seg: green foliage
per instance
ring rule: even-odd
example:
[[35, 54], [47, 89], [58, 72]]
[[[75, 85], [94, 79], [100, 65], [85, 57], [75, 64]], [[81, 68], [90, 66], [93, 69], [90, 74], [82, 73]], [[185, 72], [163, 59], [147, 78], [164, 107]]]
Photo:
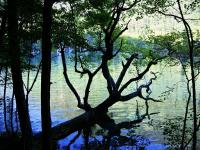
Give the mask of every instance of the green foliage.
[[158, 11], [156, 10], [160, 10], [164, 12], [168, 10], [170, 6], [174, 6], [175, 5], [175, 1], [173, 0], [145, 0], [138, 3], [138, 4], [136, 8], [132, 10], [131, 10], [133, 14], [137, 15], [136, 16], [136, 19], [140, 19], [144, 17], [145, 16], [154, 14]]
[[72, 14], [71, 16], [69, 12], [63, 12], [63, 9], [60, 10], [54, 9], [53, 14], [54, 14], [53, 17], [54, 15], [53, 25], [52, 30], [53, 28], [53, 35], [52, 33], [53, 41], [54, 45], [58, 45], [62, 43], [62, 41], [65, 45], [69, 45], [72, 44], [72, 39], [71, 35], [73, 31], [72, 28], [73, 30], [73, 25], [72, 18], [73, 20]]
[[[42, 8], [42, 4], [40, 0], [35, 0], [31, 1], [25, 0], [21, 0], [19, 6], [17, 6], [18, 10], [18, 36], [20, 45], [21, 55], [21, 60], [23, 65], [30, 56], [30, 52], [32, 43], [41, 38], [41, 26], [42, 14], [41, 16]], [[4, 30], [5, 34], [0, 36], [2, 36], [2, 40], [0, 44], [0, 50], [1, 48], [0, 55], [0, 64], [4, 66], [5, 65], [9, 65], [8, 47], [7, 30], [7, 22]], [[1, 1], [0, 4], [0, 19], [2, 22], [3, 14], [7, 12], [7, 5], [6, 1]], [[1, 26], [2, 28], [2, 23]], [[1, 33], [2, 34], [2, 30]]]
[[187, 41], [186, 34], [185, 32], [171, 32], [173, 33], [169, 33], [165, 35], [159, 35], [157, 36], [153, 35], [149, 35], [147, 39], [146, 39], [147, 41], [160, 49], [164, 49], [166, 48], [171, 52], [183, 53], [183, 54], [187, 53], [188, 47]]
[[199, 8], [200, 6], [200, 0], [190, 0], [188, 3], [190, 4], [185, 4], [184, 7], [186, 10], [190, 10], [193, 11]]
[[[100, 46], [104, 48], [106, 43], [104, 43], [105, 37], [102, 30], [106, 28], [113, 18], [112, 14], [114, 10], [118, 7], [124, 5], [125, 9], [132, 5], [134, 1], [130, 0], [70, 0], [66, 1], [66, 0], [56, 4], [59, 7], [54, 7], [53, 12], [53, 29], [52, 40], [55, 47], [59, 46], [59, 44], [72, 47], [75, 45], [84, 49], [91, 50], [94, 48], [96, 49]], [[138, 53], [143, 58], [153, 59], [154, 58], [159, 57], [159, 51], [166, 49], [177, 52], [186, 53], [187, 51], [187, 44], [185, 37], [185, 33], [178, 32], [174, 32], [168, 34], [164, 36], [158, 36], [152, 35], [148, 36], [148, 38], [141, 41], [136, 40], [129, 37], [119, 37], [114, 44], [114, 49], [115, 51], [121, 48], [121, 52], [130, 54], [131, 53]], [[20, 19], [19, 28], [20, 40], [22, 49], [26, 50], [29, 45], [30, 49], [30, 42], [41, 38], [41, 24], [42, 20], [41, 16], [42, 10], [42, 3], [40, 0], [36, 0], [32, 1], [22, 0], [22, 7], [19, 8]], [[139, 2], [131, 9], [122, 13], [112, 35], [112, 39], [117, 36], [120, 32], [125, 26], [128, 19], [134, 17], [138, 19], [148, 14], [154, 14], [158, 10], [167, 11], [169, 7], [176, 5], [174, 0], [145, 0]], [[190, 9], [198, 7], [199, 1], [194, 0], [189, 3]], [[100, 40], [99, 36], [100, 33], [102, 35]], [[199, 52], [200, 48], [197, 48], [197, 52]]]
[[53, 34], [52, 32], [53, 44], [56, 46], [61, 45], [65, 46], [69, 46], [74, 47], [75, 45], [84, 48], [88, 46], [88, 45], [86, 41], [84, 29], [84, 27], [81, 23], [81, 19], [80, 14], [83, 8], [82, 9], [83, 6], [79, 3], [75, 1], [72, 3], [63, 3], [61, 7], [59, 8], [54, 8], [53, 11], [53, 19], [54, 17], [53, 24]]
[[121, 52], [123, 53], [124, 57], [126, 57], [125, 53], [131, 54], [136, 53], [138, 54], [138, 58], [141, 59], [153, 59], [157, 57], [154, 53], [152, 44], [149, 43], [145, 41], [140, 39], [135, 39], [130, 37], [126, 37], [122, 36], [124, 37], [119, 38], [115, 45], [115, 48], [119, 48], [121, 45]]
[[41, 37], [41, 30], [42, 14], [42, 4], [40, 0], [36, 0], [30, 1], [26, 0], [22, 0], [21, 2], [20, 0], [19, 13], [19, 35], [21, 40], [30, 41], [30, 40], [34, 41], [40, 39]]
[[99, 11], [95, 11], [95, 12], [91, 10], [89, 12], [88, 10], [85, 20], [85, 27], [86, 27], [101, 26], [99, 27], [104, 28], [108, 23], [111, 18], [110, 19], [110, 14], [107, 12], [103, 10]]
[[[182, 135], [183, 119], [185, 118], [181, 117], [176, 117], [178, 118], [168, 119], [167, 118], [166, 122], [164, 122], [163, 128], [163, 132], [165, 139], [167, 145], [171, 145], [173, 150], [175, 149], [179, 149], [180, 144], [182, 139]], [[187, 126], [186, 127], [186, 131], [185, 129], [186, 134], [185, 137], [185, 141], [188, 141], [189, 140], [191, 135], [190, 134], [192, 133], [192, 129], [189, 125]]]

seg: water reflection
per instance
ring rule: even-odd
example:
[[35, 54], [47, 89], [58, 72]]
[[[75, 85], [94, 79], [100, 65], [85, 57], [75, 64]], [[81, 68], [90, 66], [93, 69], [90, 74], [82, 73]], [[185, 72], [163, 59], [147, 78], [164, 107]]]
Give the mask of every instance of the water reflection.
[[[59, 149], [75, 150], [78, 149], [85, 149], [110, 150], [117, 150], [119, 149], [124, 150], [122, 149], [129, 150], [156, 150], [165, 149], [169, 147], [169, 146], [162, 144], [160, 144], [152, 143], [156, 141], [154, 141], [141, 135], [136, 135], [133, 129], [127, 130], [121, 130], [121, 135], [115, 136], [110, 135], [105, 133], [106, 132], [102, 129], [96, 129], [95, 127], [91, 127], [93, 128], [92, 130], [84, 129], [75, 133], [74, 133], [65, 139], [59, 141]], [[94, 133], [95, 129], [97, 131]], [[67, 144], [67, 146], [63, 146]]]
[[[115, 149], [165, 149], [169, 143], [167, 137], [170, 136], [165, 134], [167, 121], [172, 118], [176, 119], [184, 116], [187, 97], [188, 96], [185, 82], [185, 78], [180, 65], [169, 67], [164, 63], [160, 63], [159, 65], [153, 66], [151, 70], [155, 72], [160, 72], [162, 73], [152, 85], [151, 89], [152, 93], [151, 97], [158, 99], [162, 99], [164, 103], [157, 103], [149, 102], [149, 112], [161, 112], [150, 117], [150, 119], [144, 119], [139, 126], [133, 127], [129, 129], [121, 129], [121, 136], [108, 136], [104, 130], [99, 127], [93, 127], [83, 131], [79, 131], [60, 141], [61, 147], [69, 149], [84, 149], [94, 147], [100, 148], [103, 147], [107, 149], [111, 148]], [[52, 122], [53, 126], [77, 116], [84, 112], [77, 108], [77, 104], [74, 96], [66, 85], [64, 80], [61, 62], [61, 58], [55, 54], [52, 54], [52, 65], [51, 82], [53, 83], [51, 86], [51, 106]], [[115, 121], [118, 124], [125, 121], [131, 121], [135, 119], [137, 105], [136, 100], [138, 101], [138, 106], [141, 115], [146, 112], [145, 107], [145, 101], [138, 98], [132, 100], [127, 102], [121, 102], [117, 103], [110, 108], [109, 109], [109, 114]], [[41, 78], [40, 74], [30, 95], [29, 106], [32, 125], [34, 132], [37, 132], [41, 130], [40, 111], [40, 82]], [[106, 86], [106, 82], [100, 73], [98, 73], [92, 84], [89, 101], [93, 107], [103, 101], [108, 95]], [[77, 90], [83, 97], [87, 77], [83, 76], [80, 80], [80, 75], [74, 73], [74, 65], [68, 58], [67, 60], [70, 79], [77, 89]], [[115, 80], [121, 70], [121, 64], [119, 59], [115, 59], [110, 66]], [[3, 131], [4, 127], [2, 111], [2, 105], [0, 105], [0, 130]], [[134, 75], [134, 72], [130, 70], [125, 77], [124, 82]], [[40, 56], [32, 58], [32, 63], [37, 65], [40, 61]], [[33, 80], [36, 72], [32, 70], [30, 79]], [[197, 94], [200, 90], [199, 78], [197, 81]], [[145, 78], [147, 81], [152, 75], [148, 74]], [[8, 90], [8, 97], [12, 89]], [[24, 79], [26, 79], [26, 73], [24, 73]], [[136, 87], [132, 86], [128, 90]]]

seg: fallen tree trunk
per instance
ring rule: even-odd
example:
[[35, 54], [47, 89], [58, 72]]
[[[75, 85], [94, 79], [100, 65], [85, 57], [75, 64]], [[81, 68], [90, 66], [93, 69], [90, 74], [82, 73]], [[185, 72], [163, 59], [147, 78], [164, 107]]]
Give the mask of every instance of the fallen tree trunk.
[[[115, 99], [115, 101], [110, 98], [107, 99], [96, 107], [76, 117], [75, 118], [57, 125], [53, 127], [52, 128], [51, 130], [52, 134], [52, 138], [53, 140], [57, 140], [62, 139], [74, 132], [82, 129], [92, 125], [99, 122], [99, 120], [102, 120], [102, 117], [106, 115], [107, 112], [109, 107], [113, 105], [113, 104], [117, 102]], [[41, 136], [41, 131], [34, 136], [36, 138], [40, 138]]]
[[[101, 126], [103, 128], [109, 130], [110, 133], [113, 134], [119, 134], [120, 129], [122, 128], [126, 128], [131, 125], [141, 123], [144, 118], [148, 115], [151, 115], [156, 114], [158, 113], [146, 114], [141, 116], [138, 120], [134, 120], [130, 122], [126, 122], [117, 124], [116, 125], [113, 119], [112, 119], [106, 114], [109, 107], [116, 102], [107, 100], [105, 101], [96, 107], [87, 112], [84, 113], [70, 120], [59, 124], [53, 127], [52, 128], [52, 139], [55, 141], [62, 139], [75, 132], [80, 130], [91, 126], [95, 124], [97, 124]], [[37, 133], [34, 137], [36, 138], [40, 138], [41, 137], [41, 133]]]
[[[94, 125], [94, 124], [99, 122], [99, 121], [102, 116], [102, 115], [97, 114], [94, 110], [90, 110], [90, 111], [84, 113], [76, 117], [75, 118], [65, 122], [59, 124], [53, 127], [52, 128], [51, 133], [52, 131], [52, 139], [55, 141], [62, 139], [75, 132], [90, 126]], [[41, 132], [38, 132], [34, 137], [38, 139], [39, 138], [40, 140], [41, 136]], [[101, 127], [101, 122], [100, 125]]]
[[[115, 124], [114, 120], [110, 119], [107, 115], [108, 109], [110, 107], [114, 104], [120, 101], [124, 102], [132, 99], [136, 97], [139, 97], [144, 99], [145, 101], [150, 100], [157, 102], [162, 102], [158, 100], [154, 100], [153, 98], [147, 98], [143, 97], [142, 93], [142, 89], [144, 88], [148, 89], [151, 84], [152, 84], [152, 80], [155, 80], [156, 76], [150, 80], [146, 85], [141, 85], [137, 90], [127, 95], [121, 97], [121, 93], [116, 91], [113, 93], [106, 99], [104, 101], [94, 108], [89, 109], [89, 110], [82, 114], [70, 120], [57, 125], [51, 128], [52, 135], [52, 139], [55, 141], [62, 139], [66, 137], [76, 131], [86, 128], [95, 124], [98, 124], [103, 128], [111, 131], [112, 133], [117, 134], [119, 133], [119, 129], [120, 125], [119, 126]], [[41, 134], [42, 133], [35, 134], [35, 138], [40, 138]], [[142, 121], [145, 117], [143, 119], [135, 121], [135, 123], [138, 123]], [[105, 122], [110, 122], [106, 126]]]
[[90, 126], [96, 123], [96, 121], [95, 117], [97, 116], [93, 110], [91, 110], [91, 111], [83, 113], [83, 114], [70, 120], [57, 125], [58, 126], [53, 127], [52, 130], [52, 136], [53, 140], [57, 140], [62, 139], [74, 132], [75, 132], [82, 129]]
[[[85, 112], [87, 113], [83, 113], [83, 114], [68, 121], [66, 121], [55, 126], [51, 128], [51, 135], [52, 141], [51, 139], [52, 145], [53, 149], [56, 145], [55, 143], [59, 140], [66, 138], [66, 137], [75, 132], [81, 130], [94, 124], [93, 118], [90, 112]], [[37, 145], [35, 149], [41, 149], [41, 143], [42, 133], [40, 132], [33, 136], [33, 146], [36, 145]]]

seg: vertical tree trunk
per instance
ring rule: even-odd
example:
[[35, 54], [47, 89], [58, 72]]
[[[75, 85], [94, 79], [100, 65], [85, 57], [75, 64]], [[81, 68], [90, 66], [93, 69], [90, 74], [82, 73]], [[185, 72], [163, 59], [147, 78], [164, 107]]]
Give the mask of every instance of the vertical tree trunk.
[[197, 100], [196, 95], [196, 85], [195, 81], [194, 64], [194, 43], [192, 30], [189, 24], [186, 20], [183, 13], [181, 6], [181, 4], [180, 0], [177, 0], [178, 5], [182, 20], [186, 31], [188, 43], [189, 51], [190, 68], [191, 72], [192, 89], [193, 106], [193, 140], [192, 149], [195, 150], [196, 150], [197, 142], [197, 113], [196, 106], [197, 108], [196, 103]]
[[7, 133], [9, 133], [9, 131], [7, 123], [7, 111], [6, 106], [7, 108], [6, 98], [7, 84], [8, 72], [8, 68], [6, 65], [5, 70], [5, 74], [4, 83], [5, 81], [4, 86], [4, 91], [3, 98], [4, 102], [3, 100], [4, 106], [4, 122], [5, 128]]
[[1, 19], [0, 32], [0, 45], [1, 47], [3, 43], [3, 39], [6, 31], [6, 28], [7, 16], [6, 12], [3, 12]]
[[13, 84], [13, 88], [15, 93], [16, 101], [18, 112], [20, 124], [20, 126], [22, 134], [23, 145], [23, 149], [27, 150], [30, 149], [31, 143], [32, 131], [29, 114], [28, 109], [26, 106], [25, 99], [23, 84], [21, 68], [20, 57], [20, 52], [17, 33], [18, 29], [17, 7], [17, 0], [9, 0], [7, 1], [8, 5], [8, 28], [9, 48], [9, 53], [11, 64], [11, 69]]
[[196, 102], [196, 85], [195, 80], [194, 65], [193, 50], [193, 48], [191, 48], [189, 53], [190, 59], [190, 67], [191, 71], [192, 83], [192, 89], [193, 105], [193, 150], [196, 150], [197, 140], [197, 117]]
[[41, 105], [42, 133], [42, 149], [44, 150], [48, 150], [52, 149], [51, 142], [51, 123], [50, 104], [50, 83], [51, 63], [51, 35], [52, 15], [52, 4], [53, 6], [52, 0], [44, 0], [43, 15], [43, 21], [42, 30], [43, 28], [42, 35], [42, 66], [41, 85]]

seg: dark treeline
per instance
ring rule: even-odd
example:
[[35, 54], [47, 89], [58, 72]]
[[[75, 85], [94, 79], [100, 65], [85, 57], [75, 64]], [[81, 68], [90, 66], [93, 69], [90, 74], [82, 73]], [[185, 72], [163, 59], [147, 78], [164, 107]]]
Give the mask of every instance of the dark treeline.
[[[151, 86], [157, 78], [158, 74], [151, 71], [151, 67], [167, 59], [173, 60], [176, 59], [182, 66], [185, 72], [185, 76], [187, 80], [188, 100], [183, 122], [182, 137], [177, 149], [185, 150], [188, 146], [194, 150], [197, 150], [198, 140], [197, 131], [199, 130], [200, 122], [198, 115], [197, 102], [196, 79], [199, 73], [195, 73], [195, 69], [198, 68], [199, 63], [194, 62], [194, 55], [199, 55], [198, 51], [200, 47], [198, 34], [192, 28], [190, 21], [199, 18], [188, 18], [187, 14], [191, 14], [199, 8], [200, 1], [196, 0], [189, 1], [171, 0], [83, 0], [35, 0], [31, 1], [27, 0], [0, 0], [0, 74], [3, 78], [2, 85], [4, 88], [4, 121], [6, 132], [0, 139], [2, 144], [2, 148], [9, 149], [9, 146], [25, 150], [34, 149], [40, 149], [47, 150], [56, 149], [56, 142], [64, 138], [77, 131], [77, 136], [69, 143], [68, 147], [80, 136], [82, 129], [86, 140], [86, 148], [89, 148], [89, 134], [90, 126], [97, 124], [102, 128], [109, 131], [109, 136], [103, 139], [107, 149], [109, 149], [110, 138], [114, 135], [120, 135], [120, 129], [133, 127], [152, 115], [159, 113], [157, 112], [149, 112], [149, 101], [160, 103], [162, 100], [151, 97]], [[84, 110], [84, 113], [72, 119], [52, 127], [51, 120], [50, 95], [51, 93], [51, 54], [54, 47], [59, 48], [63, 69], [63, 76], [67, 86], [73, 94], [77, 103], [77, 108]], [[183, 31], [179, 31], [157, 36], [149, 34], [148, 39], [144, 39], [146, 48], [138, 47], [131, 43], [129, 38], [123, 36], [124, 32], [128, 30], [131, 19], [140, 19], [146, 16], [159, 16], [172, 17], [179, 23], [183, 25]], [[125, 102], [131, 100], [136, 100], [137, 97], [145, 101], [145, 113], [139, 116], [134, 120], [116, 124], [112, 118], [107, 115], [109, 108], [118, 102]], [[37, 79], [41, 69], [41, 113], [41, 121], [42, 131], [35, 134], [32, 130], [29, 112], [29, 95]], [[90, 96], [91, 86], [95, 77], [100, 73], [105, 80], [108, 94], [96, 107], [92, 107], [90, 100]], [[87, 76], [86, 86], [83, 90], [85, 94], [82, 96], [71, 81], [67, 63], [68, 59], [74, 62], [74, 71], [81, 76]], [[12, 105], [11, 114], [13, 114], [13, 104], [16, 103], [17, 119], [19, 126], [19, 130], [14, 130], [13, 123], [13, 115], [8, 120], [6, 112], [6, 90], [9, 84], [14, 91], [10, 100]], [[118, 55], [123, 56], [121, 70], [116, 79], [112, 75], [108, 64]], [[33, 44], [39, 40], [43, 43], [40, 50], [42, 56], [39, 65], [35, 66], [31, 64], [31, 59], [36, 54], [33, 50]], [[192, 132], [189, 141], [186, 137], [186, 128], [189, 104], [192, 100]], [[135, 68], [135, 74], [129, 79], [125, 81], [125, 76], [130, 68]], [[73, 59], [67, 57], [65, 52], [67, 48], [72, 48]], [[99, 59], [95, 61], [86, 57], [86, 53], [97, 55]], [[30, 82], [30, 72], [35, 69], [37, 70], [34, 80]], [[151, 77], [147, 82], [140, 82], [147, 74]], [[23, 73], [27, 73], [27, 82], [24, 81], [22, 77]], [[135, 89], [127, 90], [131, 85], [137, 85]], [[88, 65], [98, 61], [98, 64], [92, 66]], [[182, 62], [182, 58], [186, 58], [187, 63]], [[9, 128], [7, 121], [11, 122]], [[186, 72], [188, 67], [191, 72]], [[141, 69], [139, 63], [143, 64]], [[14, 145], [9, 145], [11, 141]], [[176, 14], [173, 13], [175, 8]]]

